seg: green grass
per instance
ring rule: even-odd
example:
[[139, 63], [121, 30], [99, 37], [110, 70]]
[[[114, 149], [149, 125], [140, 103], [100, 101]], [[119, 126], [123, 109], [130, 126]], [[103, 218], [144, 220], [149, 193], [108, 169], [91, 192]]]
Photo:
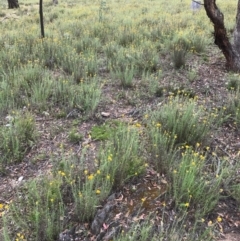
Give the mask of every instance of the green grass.
[[27, 112], [23, 113], [13, 111], [12, 114], [7, 116], [7, 121], [0, 129], [0, 137], [2, 141], [0, 145], [1, 158], [0, 159], [0, 170], [4, 168], [7, 164], [11, 164], [13, 162], [20, 162], [23, 160], [24, 156], [28, 151], [34, 144], [37, 139], [37, 133], [35, 127], [35, 123], [34, 118], [31, 113]]
[[[30, 178], [17, 187], [11, 201], [8, 205], [0, 203], [0, 230], [4, 231], [4, 241], [19, 240], [53, 241], [58, 238], [59, 233], [74, 226], [74, 222], [66, 220], [69, 213], [75, 222], [86, 223], [92, 221], [97, 209], [111, 193], [122, 189], [125, 185], [142, 178], [148, 166], [158, 172], [158, 177], [164, 176], [167, 181], [167, 190], [160, 205], [164, 214], [166, 208], [171, 208], [177, 217], [173, 220], [167, 220], [165, 215], [161, 221], [162, 229], [160, 233], [154, 233], [150, 215], [143, 223], [135, 223], [127, 233], [123, 232], [116, 237], [117, 241], [132, 240], [213, 240], [212, 233], [216, 231], [218, 221], [214, 220], [212, 226], [203, 221], [209, 217], [221, 198], [226, 198], [225, 194], [239, 201], [240, 196], [237, 166], [232, 165], [230, 157], [225, 158], [220, 155], [215, 159], [208, 146], [212, 143], [214, 134], [220, 132], [223, 125], [229, 124], [239, 128], [239, 75], [229, 74], [226, 87], [230, 92], [224, 103], [217, 103], [217, 107], [210, 107], [191, 90], [191, 84], [200, 79], [199, 66], [209, 59], [208, 55], [212, 40], [212, 27], [203, 10], [193, 15], [189, 8], [189, 1], [158, 1], [154, 0], [148, 1], [98, 1], [94, 0], [75, 2], [67, 0], [54, 6], [51, 1], [44, 3], [44, 18], [46, 37], [41, 40], [39, 27], [38, 2], [30, 0], [20, 2], [20, 9], [8, 10], [6, 1], [0, 0], [0, 19], [1, 23], [0, 38], [0, 172], [8, 177], [7, 169], [11, 165], [27, 162], [38, 164], [38, 160], [51, 162], [51, 167], [39, 176]], [[235, 10], [235, 1], [217, 1], [225, 15], [227, 26], [230, 32], [234, 25], [232, 14]], [[130, 108], [141, 109], [138, 116], [126, 115]], [[50, 154], [41, 149], [49, 144], [53, 150]], [[109, 111], [110, 117], [102, 116], [101, 112]], [[182, 75], [187, 79], [184, 83]], [[78, 113], [74, 116], [70, 116], [74, 112]], [[117, 118], [116, 121], [106, 119]]]

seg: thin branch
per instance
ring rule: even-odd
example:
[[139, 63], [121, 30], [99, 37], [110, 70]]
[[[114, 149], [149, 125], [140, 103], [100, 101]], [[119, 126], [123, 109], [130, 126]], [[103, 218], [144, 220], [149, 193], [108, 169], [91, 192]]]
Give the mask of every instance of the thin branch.
[[202, 3], [195, 0], [192, 0], [192, 2], [194, 2], [200, 5], [204, 6], [204, 4], [202, 4]]

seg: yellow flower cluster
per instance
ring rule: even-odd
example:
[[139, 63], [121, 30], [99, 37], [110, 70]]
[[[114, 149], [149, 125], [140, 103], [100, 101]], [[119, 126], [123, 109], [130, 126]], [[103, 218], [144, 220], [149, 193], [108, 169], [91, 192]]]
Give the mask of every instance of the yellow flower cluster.
[[61, 171], [58, 171], [58, 174], [62, 176], [66, 176], [65, 172]]
[[15, 240], [16, 241], [25, 241], [26, 240], [23, 234], [21, 233], [17, 233], [17, 235], [15, 236], [17, 236]]
[[0, 203], [0, 217], [2, 217], [4, 215], [5, 211], [9, 209], [9, 205], [8, 204], [4, 204]]

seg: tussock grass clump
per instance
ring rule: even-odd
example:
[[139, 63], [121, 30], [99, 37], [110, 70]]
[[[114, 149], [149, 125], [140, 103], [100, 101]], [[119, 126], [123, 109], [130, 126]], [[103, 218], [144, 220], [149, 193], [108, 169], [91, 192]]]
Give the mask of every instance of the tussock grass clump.
[[135, 68], [133, 67], [135, 66], [129, 66], [131, 67], [126, 66], [124, 70], [120, 68], [118, 70], [118, 68], [116, 69], [114, 74], [112, 75], [115, 77], [120, 80], [121, 84], [124, 88], [128, 88], [133, 86], [133, 82], [134, 76], [136, 72]]
[[[31, 239], [44, 241], [57, 239], [60, 231], [63, 227], [64, 205], [62, 201], [61, 186], [63, 181], [61, 175], [57, 176], [51, 176], [39, 178], [26, 183], [16, 192], [15, 197], [15, 202], [9, 206], [8, 214], [5, 219], [5, 225], [11, 227], [13, 224], [16, 228], [16, 233], [8, 232], [5, 229], [5, 240], [14, 240], [18, 238], [18, 233], [22, 233], [27, 240]], [[27, 190], [26, 194], [24, 190]]]
[[0, 166], [14, 162], [21, 161], [24, 156], [29, 149], [33, 146], [36, 140], [37, 136], [34, 117], [28, 112], [24, 113], [17, 112], [13, 112], [12, 114], [7, 116], [7, 123], [3, 126], [1, 126], [0, 131], [0, 137], [1, 141], [0, 146], [0, 151], [1, 155], [0, 162]]
[[224, 107], [223, 114], [226, 114], [224, 115], [229, 117], [224, 121], [228, 120], [232, 121], [236, 126], [239, 126], [240, 122], [240, 91], [238, 90], [235, 92], [230, 93], [226, 104]]
[[211, 125], [216, 117], [207, 114], [201, 107], [199, 107], [194, 99], [187, 99], [184, 97], [175, 96], [177, 97], [170, 96], [168, 102], [156, 110], [145, 115], [145, 119], [147, 126], [147, 134], [149, 139], [148, 146], [151, 154], [151, 158], [158, 170], [169, 174], [172, 168], [174, 159], [177, 159], [178, 147], [185, 145], [194, 147], [200, 143], [206, 142], [210, 134]]
[[68, 138], [70, 142], [74, 144], [78, 143], [83, 139], [83, 135], [79, 133], [78, 134], [78, 130], [74, 128], [73, 127], [69, 133]]
[[238, 183], [236, 184], [232, 184], [230, 187], [230, 192], [232, 197], [236, 200], [237, 200], [238, 203], [240, 203], [240, 184]]
[[[174, 157], [174, 144], [175, 140], [166, 132], [162, 129], [162, 125], [160, 122], [156, 122], [150, 117], [147, 121], [147, 133], [149, 137], [149, 151], [151, 154], [151, 159], [153, 160], [154, 164], [158, 171], [163, 172], [167, 172], [169, 169], [171, 165], [172, 160]], [[148, 119], [148, 115], [146, 115], [147, 117]]]
[[240, 76], [237, 74], [231, 74], [230, 76], [229, 74], [229, 79], [227, 83], [226, 82], [227, 89], [231, 91], [235, 91], [239, 90], [240, 86]]
[[161, 107], [150, 115], [150, 121], [161, 128], [161, 132], [168, 136], [170, 139], [175, 140], [174, 143], [176, 145], [182, 144], [186, 144], [194, 146], [198, 143], [200, 143], [209, 135], [210, 131], [211, 124], [213, 121], [213, 117], [209, 116], [203, 109], [204, 108], [199, 107], [194, 99], [186, 99], [183, 97], [174, 97], [170, 96], [168, 102]]
[[100, 153], [100, 159], [101, 163], [108, 171], [108, 172], [113, 179], [113, 187], [115, 188], [120, 187], [128, 180], [132, 177], [140, 174], [145, 170], [142, 156], [141, 158], [142, 143], [140, 142], [140, 138], [139, 127], [135, 126], [128, 125], [122, 124], [117, 127], [116, 131], [112, 133], [112, 135], [109, 141], [104, 148]]
[[200, 29], [200, 33], [191, 33], [190, 42], [191, 40], [191, 47], [190, 51], [194, 53], [196, 52], [197, 53], [203, 53], [205, 51], [207, 44], [208, 46], [208, 42], [207, 40], [203, 35], [203, 31], [201, 30]]
[[170, 45], [170, 49], [172, 52], [172, 60], [175, 68], [178, 69], [184, 66], [186, 62], [186, 58], [187, 54], [189, 51], [191, 47], [190, 42], [189, 40], [183, 37], [175, 37], [172, 41]]
[[143, 71], [142, 78], [142, 82], [141, 84], [143, 88], [147, 89], [148, 93], [151, 96], [155, 96], [153, 95], [160, 97], [163, 95], [163, 91], [159, 91], [162, 93], [158, 93], [159, 88], [160, 90], [159, 83], [159, 82], [162, 78], [162, 71], [160, 70], [155, 73], [152, 73], [148, 71], [144, 72]]
[[185, 146], [185, 151], [181, 152], [181, 157], [178, 161], [177, 157], [172, 164], [172, 187], [171, 189], [175, 203], [177, 207], [187, 208], [192, 205], [200, 210], [201, 210], [201, 215], [203, 216], [213, 210], [219, 200], [220, 196], [220, 188], [223, 180], [224, 170], [219, 170], [219, 174], [207, 172], [206, 157], [199, 152], [198, 148], [194, 150], [188, 146]]

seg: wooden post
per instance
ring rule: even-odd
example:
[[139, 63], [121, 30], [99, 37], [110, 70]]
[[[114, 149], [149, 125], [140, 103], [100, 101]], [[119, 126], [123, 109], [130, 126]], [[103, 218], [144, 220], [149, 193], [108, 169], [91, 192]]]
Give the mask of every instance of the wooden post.
[[41, 37], [44, 38], [45, 37], [44, 32], [44, 26], [43, 17], [43, 13], [42, 0], [40, 0], [39, 4], [39, 8], [40, 20], [41, 33]]

